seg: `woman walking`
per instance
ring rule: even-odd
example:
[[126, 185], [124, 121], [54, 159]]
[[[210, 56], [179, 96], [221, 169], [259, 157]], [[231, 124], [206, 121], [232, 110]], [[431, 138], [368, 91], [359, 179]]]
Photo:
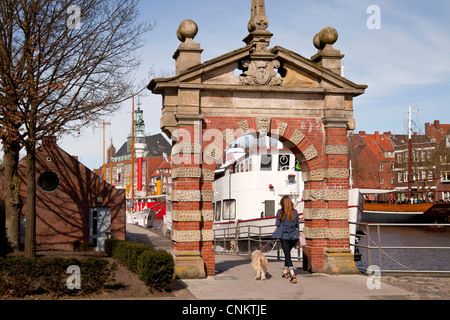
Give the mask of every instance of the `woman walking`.
[[285, 258], [285, 268], [282, 277], [286, 279], [291, 278], [290, 283], [297, 283], [296, 275], [295, 274], [291, 257], [291, 250], [299, 239], [298, 226], [299, 228], [299, 216], [297, 210], [294, 209], [294, 205], [289, 196], [285, 196], [280, 200], [281, 209], [278, 210], [276, 220], [276, 224], [277, 228], [271, 238], [281, 239], [281, 244]]

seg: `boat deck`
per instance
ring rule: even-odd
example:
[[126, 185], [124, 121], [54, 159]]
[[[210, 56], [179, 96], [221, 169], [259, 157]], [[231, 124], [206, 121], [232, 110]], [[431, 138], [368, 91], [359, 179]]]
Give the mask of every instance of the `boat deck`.
[[409, 204], [389, 203], [372, 203], [364, 202], [364, 211], [370, 211], [393, 212], [424, 212], [430, 209], [434, 204], [434, 203]]

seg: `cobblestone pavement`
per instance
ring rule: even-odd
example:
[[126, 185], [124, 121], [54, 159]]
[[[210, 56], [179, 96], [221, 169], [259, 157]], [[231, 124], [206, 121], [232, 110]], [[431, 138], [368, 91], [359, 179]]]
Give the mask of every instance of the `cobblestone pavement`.
[[409, 299], [416, 300], [450, 300], [450, 277], [435, 277], [413, 276], [405, 276], [382, 276], [381, 281], [382, 285], [384, 283], [411, 292], [411, 296], [406, 297]]

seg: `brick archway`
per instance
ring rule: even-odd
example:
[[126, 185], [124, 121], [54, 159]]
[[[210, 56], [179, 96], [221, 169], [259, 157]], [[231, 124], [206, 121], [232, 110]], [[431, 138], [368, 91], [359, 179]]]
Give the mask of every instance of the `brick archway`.
[[[337, 39], [337, 32], [331, 28], [325, 28], [316, 37], [314, 42], [318, 50], [316, 55], [308, 59], [281, 47], [268, 48], [272, 34], [266, 30], [267, 26], [258, 24], [249, 29], [250, 33], [244, 40], [246, 46], [201, 64], [201, 46], [193, 40], [197, 30], [196, 24], [189, 20], [182, 23], [178, 31], [181, 44], [174, 56], [177, 68], [175, 77], [152, 80], [148, 87], [152, 92], [163, 96], [161, 129], [174, 140], [172, 156], [172, 204], [172, 237], [177, 273], [181, 278], [214, 276], [215, 260], [212, 246], [213, 238], [213, 221], [212, 202], [214, 197], [213, 186], [215, 164], [222, 159], [225, 147], [239, 137], [248, 134], [267, 135], [275, 137], [291, 150], [302, 163], [305, 207], [304, 212], [307, 246], [304, 250], [304, 269], [314, 272], [340, 273], [357, 272], [349, 246], [348, 209], [349, 170], [347, 163], [347, 135], [355, 129], [353, 114], [353, 98], [364, 93], [367, 86], [356, 84], [342, 77], [340, 73], [342, 54], [332, 46]], [[260, 3], [255, 8], [264, 9], [264, 1], [253, 0]], [[235, 69], [243, 70], [240, 76], [235, 75]], [[252, 22], [257, 10], [252, 7]]]

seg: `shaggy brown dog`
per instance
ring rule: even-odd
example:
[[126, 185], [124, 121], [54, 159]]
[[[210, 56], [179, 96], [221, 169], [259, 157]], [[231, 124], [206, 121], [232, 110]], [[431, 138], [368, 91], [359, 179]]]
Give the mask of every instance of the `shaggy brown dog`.
[[251, 264], [256, 274], [255, 279], [256, 280], [265, 280], [266, 276], [268, 261], [265, 255], [259, 250], [255, 250], [252, 254], [251, 260]]

